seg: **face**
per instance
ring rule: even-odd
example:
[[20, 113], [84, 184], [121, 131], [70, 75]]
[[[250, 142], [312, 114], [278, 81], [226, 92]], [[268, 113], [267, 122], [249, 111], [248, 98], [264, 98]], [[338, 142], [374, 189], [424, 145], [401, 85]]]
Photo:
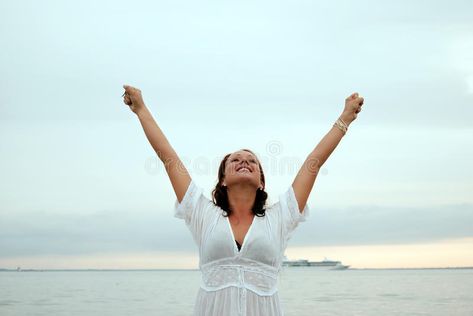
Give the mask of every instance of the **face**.
[[260, 178], [260, 170], [257, 158], [251, 153], [243, 150], [241, 150], [233, 153], [229, 156], [226, 162], [225, 169], [225, 175], [223, 183], [228, 186], [231, 186], [232, 184], [245, 182], [250, 184], [254, 186], [255, 190], [259, 187], [263, 187]]

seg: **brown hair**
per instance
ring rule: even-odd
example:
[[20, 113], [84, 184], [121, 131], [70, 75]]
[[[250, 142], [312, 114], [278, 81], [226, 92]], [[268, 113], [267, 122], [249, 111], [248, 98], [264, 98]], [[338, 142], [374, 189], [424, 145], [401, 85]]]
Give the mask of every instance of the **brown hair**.
[[[229, 216], [232, 211], [229, 206], [227, 191], [227, 187], [222, 184], [224, 179], [226, 162], [231, 154], [227, 154], [223, 159], [220, 164], [218, 171], [218, 182], [212, 192], [212, 196], [214, 204], [218, 206], [224, 210], [224, 216]], [[260, 179], [263, 187], [262, 189], [258, 188], [256, 194], [255, 201], [253, 205], [252, 210], [255, 216], [261, 217], [265, 216], [265, 208], [264, 208], [268, 195], [264, 190], [265, 186], [265, 179], [262, 167], [258, 159], [258, 163], [260, 171]], [[241, 149], [251, 153], [256, 156], [251, 150], [247, 149]]]

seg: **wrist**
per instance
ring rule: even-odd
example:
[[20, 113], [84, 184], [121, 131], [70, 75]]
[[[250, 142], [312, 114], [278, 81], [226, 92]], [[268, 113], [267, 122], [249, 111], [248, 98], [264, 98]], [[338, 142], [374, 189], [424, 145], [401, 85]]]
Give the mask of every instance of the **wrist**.
[[147, 108], [143, 103], [136, 111], [135, 114], [139, 117], [137, 118], [142, 118], [142, 117], [147, 115], [148, 112], [149, 114], [149, 112]]
[[343, 120], [344, 124], [345, 122], [348, 127], [353, 121], [355, 119], [353, 118], [353, 114], [345, 112], [344, 112], [338, 117]]

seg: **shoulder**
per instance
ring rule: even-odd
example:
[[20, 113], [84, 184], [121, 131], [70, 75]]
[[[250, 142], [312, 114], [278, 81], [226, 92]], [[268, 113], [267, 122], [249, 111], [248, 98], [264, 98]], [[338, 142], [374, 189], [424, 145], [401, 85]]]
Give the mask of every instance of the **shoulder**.
[[280, 201], [275, 201], [277, 202], [270, 202], [265, 208], [265, 216], [269, 218], [270, 219], [276, 219], [280, 217], [281, 210]]

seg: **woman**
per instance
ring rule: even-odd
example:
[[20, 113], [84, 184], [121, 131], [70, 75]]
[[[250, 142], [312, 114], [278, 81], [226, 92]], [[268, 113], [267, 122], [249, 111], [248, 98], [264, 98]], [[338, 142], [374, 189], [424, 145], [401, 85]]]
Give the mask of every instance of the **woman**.
[[139, 89], [125, 85], [124, 101], [137, 116], [151, 145], [164, 164], [177, 198], [174, 210], [176, 217], [185, 220], [199, 249], [199, 267], [202, 273], [201, 283], [195, 304], [194, 315], [232, 316], [237, 315], [255, 316], [268, 315], [283, 315], [277, 289], [277, 280], [287, 243], [298, 224], [306, 219], [309, 208], [306, 204], [319, 170], [345, 134], [349, 125], [356, 119], [364, 100], [357, 92], [345, 99], [345, 107], [342, 113], [332, 127], [306, 159], [288, 190], [279, 196], [279, 201], [271, 206], [266, 206], [265, 177], [259, 161], [254, 153], [246, 148], [226, 155], [220, 165], [218, 172], [218, 182], [212, 193], [212, 201], [203, 195], [203, 190], [191, 178], [185, 167], [146, 107]]

